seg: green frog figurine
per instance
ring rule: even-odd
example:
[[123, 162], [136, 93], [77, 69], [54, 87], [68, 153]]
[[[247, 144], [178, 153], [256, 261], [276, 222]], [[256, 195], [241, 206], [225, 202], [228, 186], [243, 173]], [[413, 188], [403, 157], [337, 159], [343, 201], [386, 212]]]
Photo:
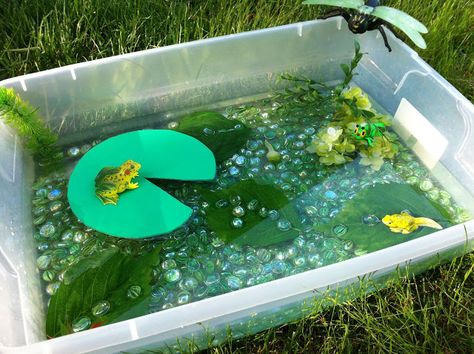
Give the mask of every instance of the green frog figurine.
[[138, 171], [141, 167], [141, 164], [130, 160], [128, 160], [118, 167], [104, 167], [98, 174], [95, 179], [95, 192], [97, 197], [101, 200], [104, 205], [111, 204], [116, 205], [119, 198], [119, 194], [128, 189], [135, 189], [139, 187], [138, 183], [132, 182], [132, 179], [138, 176]]

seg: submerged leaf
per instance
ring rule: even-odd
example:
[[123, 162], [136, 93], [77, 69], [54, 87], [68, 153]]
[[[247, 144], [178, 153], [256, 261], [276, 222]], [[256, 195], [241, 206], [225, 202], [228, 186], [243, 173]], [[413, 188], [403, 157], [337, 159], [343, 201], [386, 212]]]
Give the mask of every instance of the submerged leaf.
[[[264, 185], [258, 184], [254, 181], [241, 181], [226, 189], [213, 192], [199, 187], [199, 192], [210, 205], [208, 212], [206, 214], [207, 222], [211, 229], [216, 232], [218, 236], [226, 242], [231, 242], [242, 245], [261, 246], [266, 246], [295, 238], [298, 234], [299, 219], [295, 209], [283, 192], [276, 188], [270, 185]], [[241, 199], [242, 206], [246, 206], [251, 200], [257, 200], [260, 208], [264, 207], [267, 210], [275, 210], [279, 212], [280, 220], [286, 220], [293, 226], [288, 230], [285, 231], [277, 227], [278, 220], [272, 220], [268, 217], [264, 218], [259, 213], [259, 209], [253, 210], [246, 210], [246, 214], [242, 217], [243, 225], [241, 228], [233, 228], [232, 221], [235, 217], [232, 213], [233, 206], [230, 205], [220, 208], [215, 204], [219, 201], [224, 200], [228, 201], [238, 195]]]
[[380, 220], [387, 214], [396, 214], [408, 209], [412, 215], [418, 217], [427, 217], [436, 221], [445, 227], [451, 226], [451, 222], [444, 217], [442, 212], [425, 197], [417, 192], [409, 185], [392, 183], [387, 185], [378, 185], [374, 187], [369, 187], [359, 192], [354, 198], [347, 202], [343, 209], [329, 224], [319, 225], [314, 227], [319, 231], [334, 235], [333, 227], [342, 224], [347, 226], [348, 230], [341, 238], [351, 240], [357, 248], [369, 252], [375, 251], [434, 232], [433, 228], [421, 227], [412, 233], [404, 235], [391, 232], [382, 222], [372, 225], [364, 223], [364, 218], [375, 215]]
[[[158, 255], [161, 249], [159, 247], [148, 253], [138, 256], [125, 255], [115, 248], [110, 249], [81, 260], [66, 272], [64, 276], [64, 281], [51, 299], [47, 314], [46, 329], [49, 338], [72, 333], [72, 322], [82, 316], [90, 317], [93, 324], [102, 323], [107, 324], [143, 315], [148, 313], [148, 300], [151, 289], [152, 268], [158, 260]], [[90, 311], [97, 302], [106, 300], [110, 303], [110, 311], [98, 317], [94, 317]], [[142, 294], [134, 299], [126, 295], [130, 287], [136, 285], [140, 286]]]
[[227, 119], [222, 115], [216, 112], [197, 112], [184, 117], [180, 122], [177, 131], [190, 135], [199, 140], [203, 143], [214, 153], [216, 161], [220, 162], [230, 157], [244, 145], [248, 139], [251, 131], [249, 128], [239, 121], [234, 121]]

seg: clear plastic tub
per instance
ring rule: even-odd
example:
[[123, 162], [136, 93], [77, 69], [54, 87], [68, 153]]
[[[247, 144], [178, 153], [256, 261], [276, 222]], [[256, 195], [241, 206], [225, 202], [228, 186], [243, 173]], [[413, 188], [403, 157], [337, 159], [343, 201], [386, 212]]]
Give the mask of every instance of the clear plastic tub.
[[[358, 279], [365, 276], [382, 282], [396, 274], [395, 269], [408, 263], [415, 264], [415, 271], [421, 271], [434, 262], [471, 250], [474, 238], [474, 222], [470, 221], [405, 243], [325, 267], [130, 320], [46, 341], [44, 330], [45, 311], [39, 277], [36, 267], [36, 250], [32, 239], [31, 188], [34, 177], [33, 161], [11, 129], [0, 123], [0, 299], [0, 352], [65, 353], [136, 351], [146, 349], [173, 348], [178, 338], [182, 345], [205, 346], [223, 339], [229, 327], [235, 337], [245, 335], [300, 317], [312, 302], [329, 290], [350, 289], [365, 291]], [[230, 101], [244, 101], [267, 94], [275, 85], [274, 80], [279, 73], [290, 71], [303, 74], [321, 81], [331, 82], [343, 78], [338, 64], [349, 62], [352, 57], [354, 35], [348, 31], [344, 20], [313, 21], [160, 48], [73, 65], [1, 81], [0, 85], [13, 88], [36, 108], [59, 135], [61, 144], [69, 144], [93, 137], [99, 132], [111, 133], [146, 126], [148, 120], [159, 115], [164, 122], [183, 112], [219, 107]], [[420, 118], [421, 131], [429, 132], [427, 140], [419, 134], [420, 126], [399, 122], [400, 133], [422, 159], [426, 151], [436, 150], [438, 140], [446, 143], [427, 164], [432, 174], [457, 202], [473, 211], [474, 175], [474, 159], [470, 153], [474, 147], [474, 106], [407, 46], [389, 33], [393, 53], [388, 53], [381, 38], [373, 31], [357, 37], [365, 54], [353, 80], [390, 114], [394, 115], [404, 97], [427, 119]]]

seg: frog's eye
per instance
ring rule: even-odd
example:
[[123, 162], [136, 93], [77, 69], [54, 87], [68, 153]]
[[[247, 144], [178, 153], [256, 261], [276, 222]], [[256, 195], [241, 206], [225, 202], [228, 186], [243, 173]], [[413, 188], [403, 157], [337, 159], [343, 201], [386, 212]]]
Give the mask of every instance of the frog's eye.
[[360, 135], [363, 137], [365, 137], [367, 132], [366, 131], [365, 129], [361, 131]]

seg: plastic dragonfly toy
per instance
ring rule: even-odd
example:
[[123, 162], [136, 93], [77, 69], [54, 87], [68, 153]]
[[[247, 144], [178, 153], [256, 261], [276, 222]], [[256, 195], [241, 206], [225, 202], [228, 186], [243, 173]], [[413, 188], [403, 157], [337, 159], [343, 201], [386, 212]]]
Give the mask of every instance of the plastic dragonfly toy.
[[385, 6], [381, 6], [382, 0], [306, 0], [302, 4], [321, 5], [326, 5], [339, 7], [340, 8], [327, 13], [320, 18], [324, 19], [337, 16], [343, 16], [347, 22], [349, 28], [353, 33], [360, 34], [372, 30], [378, 29], [382, 35], [385, 45], [390, 52], [392, 51], [382, 25], [387, 26], [398, 37], [392, 26], [395, 26], [405, 33], [419, 48], [426, 49], [426, 44], [420, 33], [428, 33], [427, 28], [419, 21], [407, 14], [397, 9]]
[[361, 124], [356, 124], [353, 135], [357, 140], [363, 140], [367, 141], [368, 146], [373, 146], [373, 139], [377, 136], [383, 136], [382, 128], [385, 129], [385, 124], [381, 123], [363, 123]]

